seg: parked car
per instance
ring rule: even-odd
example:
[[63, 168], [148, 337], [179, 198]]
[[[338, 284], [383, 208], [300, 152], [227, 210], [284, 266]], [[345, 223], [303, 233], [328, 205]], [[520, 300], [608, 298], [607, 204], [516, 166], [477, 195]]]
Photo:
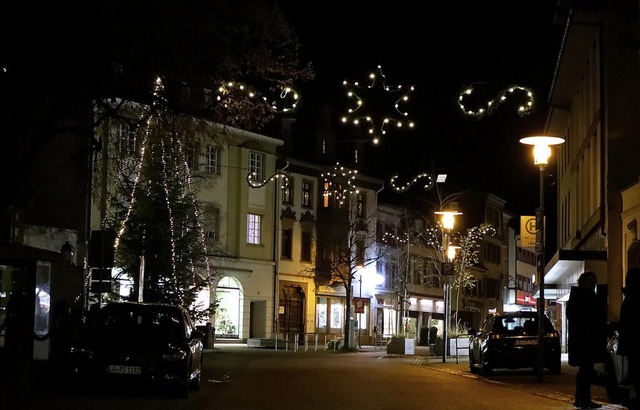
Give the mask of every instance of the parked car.
[[[519, 311], [515, 312], [492, 313], [485, 316], [481, 322], [477, 330], [470, 329], [469, 354], [469, 363], [471, 373], [489, 375], [495, 369], [501, 368], [505, 369], [537, 368], [538, 352], [538, 313], [533, 311]], [[544, 319], [544, 366], [551, 374], [559, 374], [561, 370], [561, 351], [559, 334], [545, 314]]]
[[167, 304], [127, 302], [113, 302], [105, 305], [88, 325], [77, 341], [72, 349], [71, 361], [73, 372], [78, 376], [101, 380], [149, 383], [153, 386], [168, 386], [176, 396], [186, 398], [190, 389], [196, 390], [200, 388], [203, 357], [203, 334], [196, 329], [187, 310], [180, 306]]
[[629, 397], [635, 397], [634, 387], [628, 373], [629, 370], [626, 356], [618, 354], [619, 322], [611, 322], [609, 325], [608, 340], [604, 362], [603, 370], [597, 379], [597, 383], [605, 387], [609, 400], [613, 403], [622, 404], [628, 406]]

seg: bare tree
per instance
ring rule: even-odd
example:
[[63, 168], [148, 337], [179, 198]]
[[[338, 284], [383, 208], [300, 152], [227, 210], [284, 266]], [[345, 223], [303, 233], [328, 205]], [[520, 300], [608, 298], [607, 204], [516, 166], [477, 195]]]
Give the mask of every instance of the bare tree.
[[355, 348], [354, 330], [352, 316], [352, 302], [354, 281], [357, 281], [358, 270], [377, 265], [377, 261], [384, 257], [384, 250], [377, 246], [375, 227], [376, 216], [374, 208], [364, 214], [362, 209], [353, 197], [359, 194], [359, 190], [345, 192], [337, 191], [324, 193], [330, 197], [330, 203], [335, 206], [320, 210], [315, 230], [316, 241], [316, 264], [312, 271], [308, 270], [301, 273], [314, 277], [316, 287], [326, 285], [335, 287], [344, 288], [346, 299], [346, 310], [344, 328], [344, 349], [351, 350]]
[[452, 286], [456, 291], [456, 302], [455, 319], [454, 323], [458, 324], [458, 310], [460, 295], [464, 289], [471, 289], [475, 287], [477, 282], [472, 268], [479, 263], [479, 251], [481, 247], [481, 242], [485, 236], [494, 236], [496, 232], [494, 227], [490, 224], [486, 223], [466, 229], [466, 233], [456, 235], [455, 241], [459, 247], [454, 260], [454, 276]]

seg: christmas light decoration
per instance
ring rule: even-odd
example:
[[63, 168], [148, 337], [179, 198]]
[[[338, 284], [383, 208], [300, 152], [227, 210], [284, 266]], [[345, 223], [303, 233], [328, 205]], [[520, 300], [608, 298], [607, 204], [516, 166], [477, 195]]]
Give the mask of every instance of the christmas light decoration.
[[[154, 92], [155, 99], [151, 107], [142, 107], [146, 116], [146, 127], [143, 131], [140, 149], [140, 156], [133, 173], [133, 183], [126, 213], [117, 232], [115, 243], [117, 249], [136, 205], [136, 198], [141, 195], [147, 196], [149, 192], [143, 192], [141, 177], [147, 168], [155, 165], [152, 161], [160, 159], [161, 163], [160, 176], [161, 181], [147, 183], [146, 190], [150, 189], [152, 184], [159, 183], [164, 193], [164, 205], [167, 211], [170, 236], [171, 256], [171, 281], [178, 284], [177, 275], [177, 243], [186, 233], [183, 228], [177, 225], [173, 208], [172, 191], [176, 191], [191, 205], [195, 222], [194, 226], [188, 229], [196, 229], [199, 243], [203, 250], [205, 267], [208, 278], [211, 274], [211, 265], [209, 261], [205, 238], [205, 230], [200, 219], [191, 173], [182, 145], [183, 141], [177, 134], [160, 130], [162, 122], [168, 122], [172, 120], [162, 118], [163, 112], [161, 106], [164, 87], [161, 79], [157, 78], [155, 83]], [[200, 256], [195, 254], [189, 263], [195, 281], [196, 267], [200, 261], [196, 260]], [[172, 157], [176, 157], [176, 161], [168, 161]], [[177, 190], [171, 185], [177, 185]]]
[[340, 203], [343, 203], [346, 194], [353, 193], [359, 193], [359, 189], [355, 186], [354, 182], [357, 175], [357, 170], [350, 170], [345, 168], [338, 163], [337, 163], [331, 172], [322, 173], [321, 176], [324, 180], [324, 185], [323, 196], [334, 196], [340, 199]]
[[282, 86], [273, 87], [265, 93], [258, 92], [243, 84], [235, 82], [224, 82], [218, 88], [217, 101], [226, 107], [235, 102], [246, 99], [262, 101], [274, 114], [293, 113], [298, 107], [299, 94], [291, 87], [287, 86]]
[[427, 179], [427, 181], [423, 187], [427, 191], [433, 188], [435, 181], [432, 175], [427, 173], [421, 173], [414, 177], [411, 181], [407, 182], [404, 186], [397, 186], [395, 182], [398, 179], [399, 175], [395, 175], [390, 178], [390, 182], [391, 186], [394, 191], [399, 193], [403, 193], [416, 183], [419, 179]]
[[279, 172], [275, 173], [268, 178], [262, 181], [257, 181], [255, 172], [249, 172], [246, 177], [247, 182], [250, 187], [255, 188], [260, 188], [264, 186], [269, 182], [282, 178], [283, 182], [281, 188], [284, 189], [288, 187], [289, 183], [289, 175], [285, 173]]
[[511, 97], [515, 94], [524, 93], [526, 96], [526, 103], [518, 107], [518, 115], [523, 116], [532, 112], [534, 107], [534, 99], [532, 90], [527, 87], [516, 85], [511, 85], [500, 92], [496, 98], [491, 100], [486, 103], [486, 107], [482, 107], [475, 110], [469, 109], [464, 105], [463, 101], [471, 95], [475, 89], [470, 85], [463, 88], [458, 98], [458, 105], [463, 114], [473, 117], [480, 118], [492, 114], [497, 107], [509, 97]]
[[[348, 114], [342, 117], [342, 122], [357, 125], [362, 121], [367, 122], [369, 127], [368, 132], [374, 144], [378, 143], [381, 136], [386, 134], [385, 125], [395, 122], [396, 128], [414, 127], [414, 123], [408, 119], [408, 112], [400, 110], [400, 104], [407, 104], [409, 95], [414, 89], [413, 85], [405, 91], [401, 85], [394, 89], [386, 85], [381, 66], [377, 66], [377, 73], [370, 73], [371, 85], [366, 87], [360, 87], [358, 83], [350, 84], [346, 81], [342, 82], [348, 89], [347, 96], [355, 101], [355, 107], [348, 110]], [[379, 77], [380, 81], [376, 82]]]

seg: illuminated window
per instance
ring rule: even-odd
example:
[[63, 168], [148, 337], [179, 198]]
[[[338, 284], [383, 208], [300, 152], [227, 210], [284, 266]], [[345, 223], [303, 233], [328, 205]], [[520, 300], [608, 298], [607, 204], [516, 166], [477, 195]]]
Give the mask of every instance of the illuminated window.
[[120, 155], [127, 156], [133, 156], [136, 152], [136, 137], [135, 133], [127, 122], [123, 121], [117, 121], [114, 126], [114, 132], [117, 146], [117, 150]]
[[302, 184], [302, 199], [301, 203], [302, 207], [312, 207], [312, 195], [313, 185], [311, 182], [307, 181], [303, 181]]
[[256, 214], [248, 214], [247, 219], [247, 243], [252, 244], [261, 244], [261, 216]]
[[251, 180], [262, 181], [263, 179], [263, 159], [264, 155], [260, 153], [254, 152], [249, 152], [249, 159], [248, 170], [251, 175]]

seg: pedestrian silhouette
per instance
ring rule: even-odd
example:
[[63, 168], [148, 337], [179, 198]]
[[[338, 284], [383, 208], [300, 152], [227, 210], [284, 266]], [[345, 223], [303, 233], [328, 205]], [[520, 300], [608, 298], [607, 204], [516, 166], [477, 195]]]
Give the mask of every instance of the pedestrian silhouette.
[[625, 286], [623, 289], [624, 298], [620, 310], [620, 321], [619, 336], [618, 353], [627, 357], [629, 368], [629, 376], [633, 382], [634, 388], [636, 392], [636, 396], [629, 404], [629, 409], [640, 409], [638, 394], [640, 394], [640, 333], [638, 327], [638, 319], [640, 316], [640, 267], [633, 267], [628, 270], [626, 274]]
[[67, 301], [63, 300], [58, 300], [54, 306], [52, 314], [52, 322], [49, 334], [50, 340], [50, 361], [55, 371], [62, 371], [71, 349], [73, 334], [73, 329], [71, 319], [71, 310]]
[[606, 323], [601, 313], [600, 303], [596, 293], [597, 278], [594, 272], [586, 271], [579, 276], [577, 286], [572, 286], [566, 312], [568, 320], [568, 343], [569, 365], [578, 368], [576, 376], [576, 386], [574, 407], [581, 409], [593, 409], [603, 407], [591, 400], [591, 384], [594, 380], [595, 372], [594, 367], [596, 362], [602, 359], [606, 345]]

